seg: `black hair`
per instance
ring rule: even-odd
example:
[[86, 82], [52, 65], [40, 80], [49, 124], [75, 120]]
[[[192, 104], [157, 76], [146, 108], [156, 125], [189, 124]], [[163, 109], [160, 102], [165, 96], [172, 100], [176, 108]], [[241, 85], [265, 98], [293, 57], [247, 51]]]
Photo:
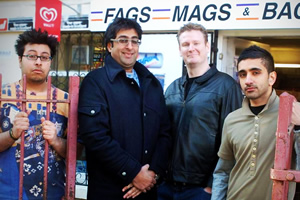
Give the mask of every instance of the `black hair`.
[[37, 29], [33, 29], [31, 30], [23, 32], [25, 33], [20, 34], [17, 40], [16, 39], [15, 49], [18, 56], [22, 57], [24, 52], [25, 46], [25, 45], [30, 44], [43, 44], [48, 45], [51, 51], [51, 57], [54, 57], [56, 53], [56, 48], [58, 44], [57, 38], [53, 36], [50, 36], [47, 31], [42, 31], [41, 29], [35, 30]]
[[263, 64], [266, 68], [269, 74], [270, 73], [274, 71], [274, 60], [272, 55], [266, 50], [258, 46], [254, 45], [251, 46], [243, 50], [238, 58], [237, 67], [242, 60], [251, 59], [261, 59]]
[[[104, 37], [105, 47], [107, 47], [107, 45], [110, 41], [111, 43], [110, 39], [115, 39], [116, 36], [119, 31], [123, 29], [124, 30], [133, 29], [137, 32], [138, 36], [138, 37], [141, 41], [142, 35], [142, 31], [141, 27], [135, 20], [126, 18], [115, 18], [113, 22], [109, 25], [105, 33]], [[110, 54], [107, 49], [106, 48], [106, 52]]]

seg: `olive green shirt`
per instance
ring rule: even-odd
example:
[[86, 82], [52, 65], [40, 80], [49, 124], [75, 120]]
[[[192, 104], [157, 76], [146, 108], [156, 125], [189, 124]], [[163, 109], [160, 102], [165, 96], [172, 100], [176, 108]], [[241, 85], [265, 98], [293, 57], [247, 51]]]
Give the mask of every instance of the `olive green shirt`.
[[223, 130], [222, 144], [218, 153], [219, 157], [225, 160], [235, 160], [236, 163], [230, 174], [228, 185], [227, 200], [271, 200], [272, 192], [272, 181], [270, 178], [270, 170], [273, 166], [274, 162], [276, 137], [277, 121], [279, 102], [279, 98], [276, 94], [275, 90], [273, 90], [268, 102], [262, 111], [258, 115], [254, 115], [249, 108], [249, 100], [245, 98], [241, 108], [229, 114], [225, 120]]

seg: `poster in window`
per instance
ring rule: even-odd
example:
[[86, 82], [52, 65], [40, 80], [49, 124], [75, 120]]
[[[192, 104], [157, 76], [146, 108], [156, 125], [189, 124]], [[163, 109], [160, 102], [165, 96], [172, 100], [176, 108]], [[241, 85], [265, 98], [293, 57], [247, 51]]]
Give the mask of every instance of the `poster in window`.
[[81, 46], [77, 45], [73, 45], [72, 48], [72, 64], [89, 64], [89, 46], [87, 45]]

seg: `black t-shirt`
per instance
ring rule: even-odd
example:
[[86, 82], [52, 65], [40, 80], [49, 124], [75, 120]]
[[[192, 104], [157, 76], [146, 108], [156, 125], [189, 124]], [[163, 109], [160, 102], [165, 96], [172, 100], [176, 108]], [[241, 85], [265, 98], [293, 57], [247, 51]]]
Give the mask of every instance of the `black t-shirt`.
[[249, 104], [250, 110], [251, 110], [253, 114], [257, 115], [262, 111], [265, 106], [265, 105], [255, 107], [250, 105]]
[[187, 81], [185, 87], [185, 91], [184, 98], [185, 100], [187, 96], [193, 83], [195, 79], [199, 78], [201, 76], [190, 78], [189, 78], [187, 74]]

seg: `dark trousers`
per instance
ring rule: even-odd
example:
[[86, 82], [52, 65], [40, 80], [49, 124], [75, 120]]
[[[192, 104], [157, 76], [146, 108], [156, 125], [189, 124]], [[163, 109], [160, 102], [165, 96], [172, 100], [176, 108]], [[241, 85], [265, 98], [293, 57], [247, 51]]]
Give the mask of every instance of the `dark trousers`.
[[163, 182], [158, 188], [158, 200], [210, 200], [212, 195], [204, 191], [204, 188], [197, 185], [193, 185], [185, 184], [187, 185], [181, 184], [175, 184], [167, 182]]

